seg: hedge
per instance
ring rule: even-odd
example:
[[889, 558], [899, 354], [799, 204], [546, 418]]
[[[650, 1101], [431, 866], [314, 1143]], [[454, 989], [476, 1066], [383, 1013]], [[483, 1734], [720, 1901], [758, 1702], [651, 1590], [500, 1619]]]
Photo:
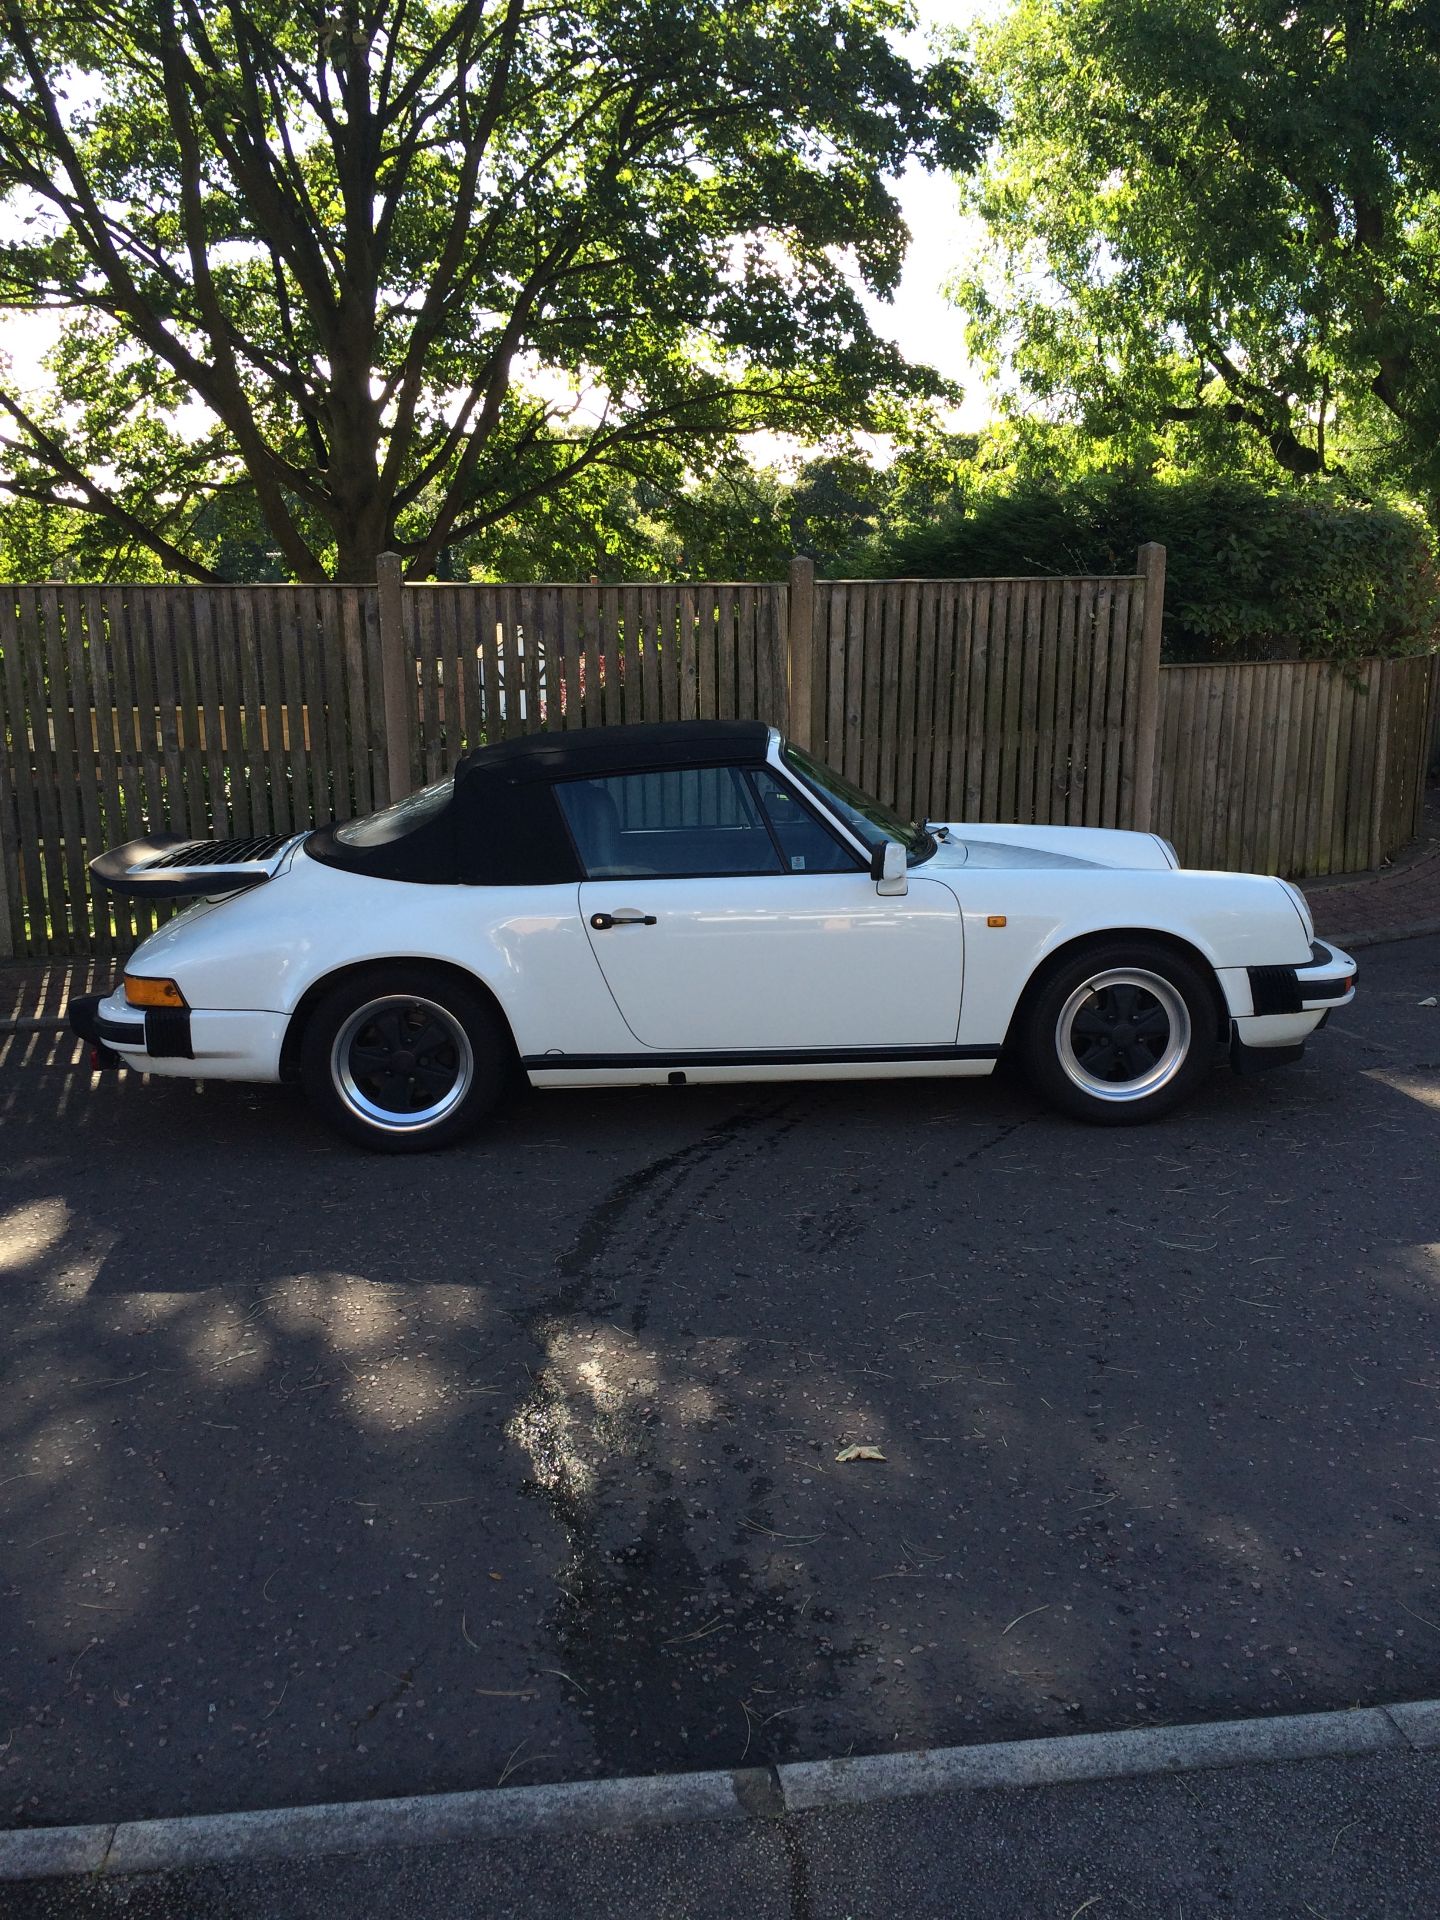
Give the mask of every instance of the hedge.
[[1140, 481], [1094, 476], [1044, 486], [1034, 483], [981, 495], [937, 522], [875, 535], [852, 564], [863, 577], [952, 577], [1127, 572], [1142, 541], [1159, 541], [1168, 549], [1164, 653], [1175, 661], [1222, 659], [1349, 658], [1424, 651], [1436, 645], [1440, 592], [1433, 548], [1423, 524], [1397, 508], [1270, 491], [1246, 480]]

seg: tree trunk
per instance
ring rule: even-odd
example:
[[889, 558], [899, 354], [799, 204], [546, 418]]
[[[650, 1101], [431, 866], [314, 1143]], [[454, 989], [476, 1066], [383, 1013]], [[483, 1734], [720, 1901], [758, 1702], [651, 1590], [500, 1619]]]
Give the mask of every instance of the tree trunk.
[[393, 547], [390, 501], [382, 496], [374, 471], [373, 455], [368, 484], [337, 487], [334, 505], [336, 544], [335, 579], [337, 583], [370, 584], [376, 580], [376, 562], [379, 554]]

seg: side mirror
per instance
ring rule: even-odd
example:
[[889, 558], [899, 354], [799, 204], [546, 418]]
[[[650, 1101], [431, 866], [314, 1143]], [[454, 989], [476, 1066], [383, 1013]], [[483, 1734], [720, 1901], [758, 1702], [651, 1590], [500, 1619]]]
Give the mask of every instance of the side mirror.
[[869, 871], [876, 884], [877, 893], [883, 896], [902, 896], [908, 892], [908, 870], [906, 850], [900, 843], [888, 839], [873, 849]]

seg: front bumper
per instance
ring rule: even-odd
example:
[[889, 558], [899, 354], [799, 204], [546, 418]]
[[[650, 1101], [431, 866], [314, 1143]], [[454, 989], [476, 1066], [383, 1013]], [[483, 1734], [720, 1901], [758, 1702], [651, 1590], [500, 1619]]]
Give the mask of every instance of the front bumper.
[[1307, 1039], [1327, 1021], [1331, 1012], [1353, 1000], [1357, 967], [1353, 958], [1329, 943], [1315, 940], [1309, 964], [1297, 966], [1259, 966], [1233, 971], [1224, 982], [1232, 1010], [1230, 1062], [1238, 1073], [1252, 1073], [1300, 1059]]
[[105, 1069], [123, 1064], [151, 1074], [254, 1081], [277, 1080], [286, 1020], [283, 1015], [267, 1012], [154, 1008], [141, 1011], [128, 1006], [119, 987], [108, 996], [92, 994], [72, 997], [67, 1007], [67, 1024], [91, 1046], [93, 1067]]
[[1317, 940], [1312, 942], [1310, 963], [1300, 966], [1264, 966], [1247, 968], [1253, 1011], [1254, 1016], [1290, 1015], [1313, 1010], [1326, 1011], [1353, 999], [1357, 965], [1351, 957], [1329, 943]]

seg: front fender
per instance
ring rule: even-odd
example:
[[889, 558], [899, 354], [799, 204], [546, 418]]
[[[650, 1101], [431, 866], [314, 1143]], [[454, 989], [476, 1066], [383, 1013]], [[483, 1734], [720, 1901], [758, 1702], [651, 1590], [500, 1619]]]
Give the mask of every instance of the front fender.
[[998, 1043], [1008, 1032], [1015, 1009], [1030, 980], [1051, 958], [1075, 942], [1124, 932], [1157, 935], [1184, 943], [1211, 969], [1231, 1013], [1250, 1012], [1246, 967], [1262, 965], [1301, 966], [1310, 959], [1310, 940], [1294, 902], [1280, 881], [1266, 876], [1185, 870], [1124, 873], [1112, 871], [965, 872], [947, 877], [961, 899], [965, 923], [965, 973], [959, 1038], [962, 1044]]

